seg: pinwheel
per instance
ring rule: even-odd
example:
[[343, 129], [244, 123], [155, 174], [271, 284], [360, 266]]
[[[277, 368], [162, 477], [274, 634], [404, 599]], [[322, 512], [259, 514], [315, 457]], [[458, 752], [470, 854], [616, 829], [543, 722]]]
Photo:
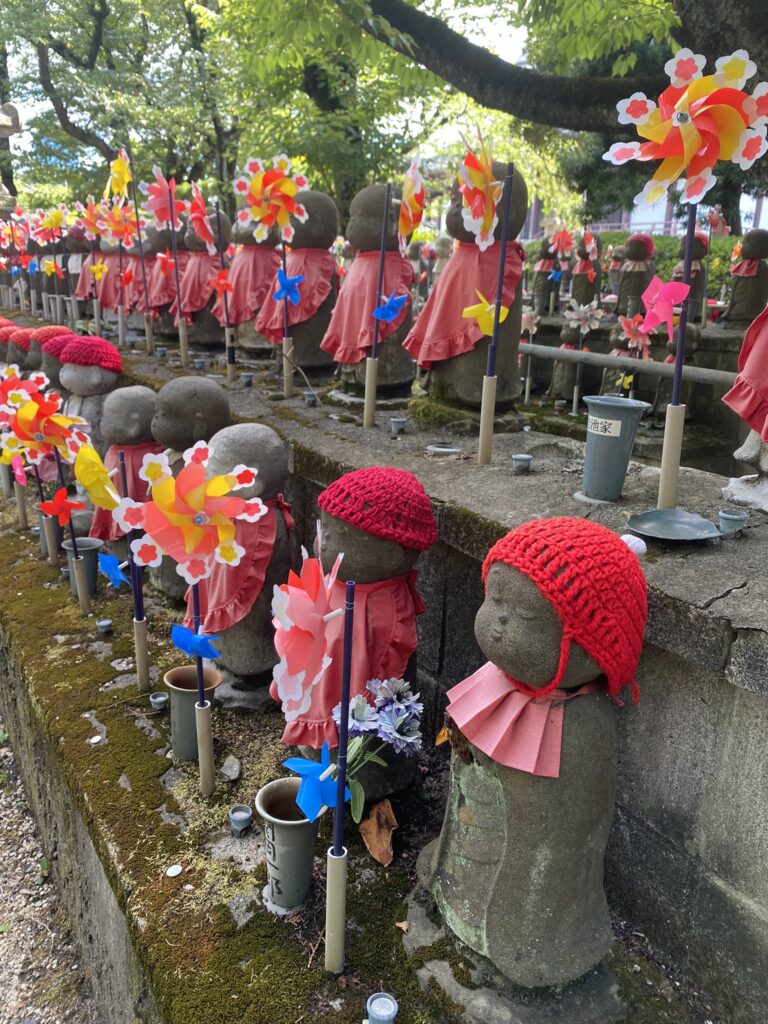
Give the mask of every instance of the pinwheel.
[[104, 195], [106, 199], [110, 194], [120, 198], [127, 198], [128, 190], [128, 185], [132, 180], [132, 174], [128, 154], [124, 148], [119, 148], [117, 157], [111, 162], [109, 176]]
[[555, 255], [557, 259], [562, 260], [569, 258], [573, 250], [573, 238], [570, 232], [565, 229], [561, 229], [553, 234], [550, 239], [550, 244], [549, 251]]
[[234, 287], [229, 280], [229, 273], [226, 268], [218, 271], [215, 277], [209, 279], [208, 284], [215, 292], [218, 299], [227, 293], [233, 293]]
[[99, 570], [108, 580], [110, 585], [114, 588], [118, 589], [122, 583], [130, 585], [130, 581], [123, 571], [118, 557], [114, 555], [98, 552], [98, 566]]
[[538, 327], [541, 317], [530, 308], [524, 308], [522, 312], [521, 321], [521, 331], [528, 334], [530, 340], [538, 331]]
[[288, 276], [282, 267], [277, 269], [277, 276], [279, 287], [275, 292], [273, 297], [277, 300], [285, 300], [293, 305], [297, 305], [300, 300], [300, 291], [298, 286], [304, 279], [304, 275]]
[[654, 276], [641, 298], [647, 311], [642, 322], [642, 330], [647, 332], [663, 323], [666, 323], [669, 342], [673, 341], [673, 317], [675, 304], [681, 303], [687, 296], [690, 290], [690, 285], [678, 282], [663, 283], [658, 276]]
[[86, 422], [80, 418], [63, 416], [59, 412], [61, 401], [59, 394], [47, 395], [39, 394], [16, 409], [10, 421], [11, 432], [1, 436], [0, 445], [6, 450], [24, 450], [30, 462], [36, 464], [49, 454], [67, 462], [73, 461], [78, 448], [87, 441], [87, 435], [76, 429]]
[[332, 614], [330, 600], [343, 555], [338, 557], [330, 573], [325, 577], [319, 559], [309, 557], [306, 551], [302, 550], [303, 560], [300, 575], [290, 571], [287, 583], [274, 587], [272, 609], [275, 631], [275, 648], [280, 660], [273, 673], [276, 691], [287, 723], [293, 722], [310, 707], [313, 689], [321, 680], [331, 661], [328, 655], [325, 628], [328, 616]]
[[76, 221], [83, 226], [86, 239], [93, 242], [101, 238], [101, 230], [99, 222], [104, 220], [106, 212], [106, 204], [101, 201], [95, 201], [93, 195], [88, 195], [85, 205], [77, 201], [76, 208], [79, 215]]
[[306, 176], [292, 173], [291, 161], [283, 154], [274, 157], [270, 169], [259, 158], [249, 158], [245, 165], [245, 173], [233, 182], [234, 191], [246, 206], [237, 215], [244, 224], [255, 222], [254, 237], [259, 241], [265, 241], [272, 226], [278, 228], [283, 241], [290, 244], [294, 234], [291, 217], [304, 224], [308, 216], [306, 208], [295, 200], [297, 192], [308, 187]]
[[108, 273], [109, 269], [102, 259], [100, 257], [97, 262], [90, 265], [88, 269], [93, 278], [96, 282], [100, 281], [102, 277]]
[[404, 247], [408, 239], [419, 225], [423, 218], [425, 198], [424, 180], [420, 170], [420, 157], [417, 153], [412, 160], [405, 177], [400, 208], [398, 224], [398, 231], [401, 247]]
[[15, 481], [21, 486], [26, 486], [27, 482], [26, 472], [23, 459], [20, 454], [17, 454], [12, 457], [10, 464]]
[[38, 372], [31, 374], [27, 380], [21, 380], [19, 368], [14, 364], [9, 364], [0, 374], [0, 425], [6, 425], [10, 423], [10, 419], [20, 407], [40, 393], [48, 386], [49, 382], [45, 374]]
[[478, 131], [480, 147], [477, 155], [468, 145], [466, 155], [458, 171], [459, 190], [462, 196], [462, 216], [464, 227], [475, 235], [475, 241], [482, 252], [494, 242], [494, 233], [498, 220], [496, 207], [502, 192], [503, 184], [494, 178], [492, 154]]
[[68, 208], [61, 203], [58, 207], [54, 207], [46, 211], [38, 209], [33, 217], [30, 233], [35, 240], [42, 244], [48, 244], [60, 239], [68, 219]]
[[650, 360], [650, 332], [644, 329], [644, 319], [642, 314], [638, 313], [631, 318], [619, 315], [619, 322], [621, 326], [621, 337], [628, 341], [628, 348], [632, 356], [644, 360]]
[[703, 75], [706, 58], [683, 48], [664, 66], [671, 83], [660, 95], [658, 105], [639, 91], [618, 103], [619, 123], [635, 125], [639, 137], [647, 141], [615, 143], [604, 155], [604, 159], [619, 165], [632, 160], [648, 161], [662, 160], [653, 176], [634, 201], [641, 204], [654, 204], [666, 198], [671, 184], [687, 174], [680, 198], [682, 202], [696, 204], [713, 186], [717, 180], [713, 172], [717, 161], [725, 158], [747, 171], [768, 149], [766, 126], [768, 119], [768, 83], [761, 82], [750, 95], [744, 91], [745, 82], [755, 74], [756, 67], [744, 49], [715, 61], [715, 74]]
[[184, 467], [175, 479], [166, 456], [150, 453], [145, 456], [140, 476], [150, 483], [152, 498], [143, 504], [124, 497], [112, 514], [125, 533], [143, 527], [145, 534], [130, 543], [134, 559], [138, 565], [159, 565], [164, 553], [177, 563], [176, 570], [191, 586], [210, 575], [214, 561], [233, 566], [238, 565], [245, 551], [235, 540], [235, 518], [255, 522], [267, 513], [267, 507], [257, 498], [247, 501], [228, 493], [252, 484], [257, 471], [238, 465], [231, 473], [206, 479], [205, 470], [211, 449], [203, 442], [199, 442], [184, 453]]
[[113, 485], [109, 474], [97, 451], [89, 444], [83, 444], [78, 450], [75, 458], [74, 467], [75, 478], [85, 491], [92, 504], [99, 508], [110, 510], [116, 509], [120, 501], [120, 496]]
[[399, 295], [393, 290], [387, 300], [381, 305], [373, 311], [372, 315], [377, 321], [389, 323], [395, 319], [410, 299], [410, 295], [406, 293]]
[[558, 268], [554, 268], [548, 275], [548, 279], [555, 282], [559, 282], [562, 277], [562, 271]]
[[186, 210], [186, 202], [176, 199], [176, 185], [175, 178], [166, 179], [163, 175], [159, 166], [153, 166], [154, 183], [141, 182], [138, 188], [147, 197], [144, 207], [153, 215], [156, 227], [161, 228], [169, 227], [177, 231], [181, 226], [180, 215]]
[[194, 181], [191, 185], [193, 197], [189, 204], [189, 216], [193, 230], [205, 244], [209, 255], [215, 255], [217, 251], [215, 240], [211, 228], [205, 201], [198, 185]]
[[565, 311], [564, 315], [568, 319], [572, 326], [577, 326], [582, 336], [586, 335], [590, 331], [599, 327], [604, 312], [594, 304], [581, 305], [571, 302], [571, 309]]
[[[338, 794], [338, 785], [334, 773], [335, 766], [332, 761], [328, 744], [324, 741], [321, 751], [321, 762], [299, 757], [290, 758], [282, 762], [284, 766], [301, 777], [301, 782], [296, 800], [297, 804], [309, 821], [316, 821], [324, 807], [335, 808]], [[351, 799], [350, 790], [345, 787], [345, 800]]]
[[166, 276], [176, 268], [176, 261], [169, 251], [164, 253], [158, 253], [157, 258], [157, 262], [163, 275]]
[[119, 274], [118, 280], [118, 284], [121, 289], [127, 288], [134, 280], [134, 274], [132, 268], [128, 268]]
[[64, 274], [63, 270], [58, 263], [53, 257], [48, 257], [44, 259], [42, 264], [43, 270], [47, 277], [51, 277], [55, 274], [58, 279], [63, 280], [64, 278]]
[[[475, 320], [484, 335], [490, 336], [493, 332], [495, 313], [495, 303], [489, 302], [479, 290], [475, 289], [479, 302], [472, 306], [465, 307], [462, 312], [462, 317]], [[509, 311], [508, 307], [501, 306], [499, 313], [499, 324], [505, 321]]]
[[216, 636], [209, 636], [195, 632], [181, 625], [172, 625], [171, 638], [173, 643], [179, 650], [196, 658], [202, 658], [215, 659], [220, 657], [220, 652], [212, 643], [220, 638]]
[[66, 487], [61, 487], [56, 492], [52, 500], [41, 502], [39, 506], [41, 512], [48, 516], [57, 517], [60, 526], [65, 526], [70, 522], [72, 512], [76, 510], [81, 510], [86, 508], [84, 503], [68, 499]]
[[139, 228], [146, 228], [146, 223], [143, 218], [139, 219], [127, 200], [118, 200], [109, 205], [104, 207], [103, 215], [97, 224], [103, 236], [109, 243], [129, 248], [133, 245], [135, 236], [139, 233]]

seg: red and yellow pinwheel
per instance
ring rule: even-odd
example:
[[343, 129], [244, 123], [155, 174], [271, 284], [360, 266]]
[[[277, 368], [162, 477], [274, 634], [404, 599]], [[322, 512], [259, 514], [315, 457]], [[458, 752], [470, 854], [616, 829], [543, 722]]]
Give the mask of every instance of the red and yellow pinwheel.
[[41, 393], [48, 385], [49, 381], [45, 374], [39, 372], [31, 374], [27, 380], [21, 380], [18, 366], [11, 364], [0, 373], [0, 425], [7, 426], [18, 409]]
[[165, 454], [146, 454], [139, 476], [150, 484], [152, 499], [142, 504], [125, 497], [113, 512], [114, 519], [125, 533], [142, 527], [146, 534], [130, 544], [135, 560], [140, 565], [157, 566], [165, 554], [177, 563], [177, 573], [191, 585], [210, 576], [215, 562], [233, 566], [238, 565], [246, 550], [235, 541], [235, 518], [254, 523], [267, 513], [267, 507], [257, 498], [247, 501], [228, 492], [253, 484], [258, 471], [245, 466], [237, 466], [229, 474], [206, 478], [206, 468], [211, 448], [204, 442], [200, 442], [184, 453], [184, 467], [175, 479]]
[[492, 153], [483, 140], [482, 135], [478, 132], [480, 147], [477, 154], [468, 146], [466, 155], [459, 169], [458, 180], [463, 203], [462, 216], [464, 227], [475, 235], [476, 243], [482, 252], [494, 242], [494, 231], [498, 222], [497, 205], [503, 190], [503, 184], [494, 178]]
[[233, 293], [234, 287], [229, 280], [229, 271], [225, 268], [218, 271], [215, 277], [211, 278], [207, 283], [216, 293], [217, 299], [221, 299], [224, 293]]
[[117, 507], [120, 501], [120, 497], [111, 480], [109, 473], [97, 451], [89, 444], [83, 444], [78, 450], [75, 458], [74, 467], [75, 478], [85, 491], [89, 499], [95, 507], [112, 511]]
[[60, 239], [67, 225], [68, 217], [68, 210], [65, 205], [61, 204], [46, 211], [39, 209], [35, 212], [30, 229], [31, 236], [40, 244], [46, 244]]
[[308, 187], [306, 176], [291, 173], [292, 164], [285, 154], [273, 158], [272, 167], [268, 168], [259, 158], [249, 158], [245, 163], [245, 174], [233, 181], [234, 192], [245, 204], [245, 209], [239, 210], [238, 217], [244, 224], [255, 223], [254, 237], [259, 241], [266, 241], [270, 228], [278, 226], [283, 242], [291, 243], [294, 233], [291, 217], [304, 224], [307, 219], [307, 210], [294, 200], [297, 192]]
[[193, 197], [189, 204], [189, 215], [192, 227], [196, 234], [205, 243], [208, 255], [215, 255], [217, 250], [207, 211], [205, 200], [198, 185], [194, 181], [191, 185]]
[[639, 91], [617, 104], [619, 124], [634, 124], [642, 141], [615, 143], [602, 158], [618, 165], [634, 160], [661, 161], [652, 178], [635, 198], [636, 203], [652, 205], [667, 197], [670, 186], [685, 174], [680, 201], [698, 203], [717, 181], [713, 172], [718, 159], [730, 160], [746, 171], [768, 150], [768, 82], [761, 82], [750, 95], [744, 91], [745, 82], [755, 74], [756, 68], [745, 49], [716, 60], [714, 75], [703, 75], [706, 58], [686, 48], [679, 51], [664, 67], [672, 84], [660, 94], [658, 106]]
[[405, 177], [399, 216], [398, 233], [402, 245], [409, 238], [422, 221], [424, 210], [425, 196], [424, 181], [420, 169], [420, 157], [417, 153], [412, 160]]
[[138, 188], [147, 198], [143, 206], [154, 216], [155, 224], [158, 228], [174, 227], [177, 231], [181, 226], [180, 216], [186, 210], [186, 202], [176, 199], [176, 185], [175, 178], [165, 179], [159, 166], [153, 166], [154, 182], [150, 183], [141, 182]]
[[93, 196], [88, 195], [85, 205], [79, 202], [75, 203], [78, 214], [77, 222], [83, 227], [86, 239], [93, 242], [101, 237], [102, 230], [99, 224], [105, 220], [107, 205], [101, 201], [96, 202]]
[[133, 206], [126, 200], [118, 200], [113, 203], [104, 207], [103, 215], [98, 222], [98, 227], [106, 241], [115, 245], [121, 244], [127, 248], [131, 247], [140, 227], [143, 229], [146, 225], [144, 219], [137, 219]]
[[51, 277], [55, 274], [58, 279], [63, 280], [65, 276], [63, 270], [54, 257], [48, 257], [43, 259], [42, 264], [42, 268], [47, 277]]
[[167, 251], [163, 253], [158, 253], [157, 258], [157, 262], [163, 275], [166, 276], [172, 272], [175, 266], [175, 260], [170, 252]]
[[117, 157], [110, 164], [109, 177], [104, 192], [104, 198], [107, 199], [111, 195], [121, 198], [127, 198], [128, 192], [128, 185], [132, 179], [132, 173], [130, 167], [130, 161], [127, 152], [124, 148], [119, 148]]
[[59, 395], [44, 395], [40, 393], [19, 407], [10, 420], [10, 431], [1, 436], [0, 445], [4, 450], [16, 453], [23, 452], [31, 463], [36, 464], [47, 456], [57, 453], [66, 462], [73, 461], [78, 448], [89, 439], [79, 428], [86, 422], [80, 418], [63, 416], [58, 412], [62, 401]]

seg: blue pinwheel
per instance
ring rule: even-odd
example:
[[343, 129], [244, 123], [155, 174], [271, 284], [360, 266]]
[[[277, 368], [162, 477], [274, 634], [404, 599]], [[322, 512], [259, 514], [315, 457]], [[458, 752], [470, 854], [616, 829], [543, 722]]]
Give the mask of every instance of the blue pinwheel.
[[20, 273], [20, 268], [15, 265], [10, 268], [10, 275], [14, 277], [19, 275]]
[[219, 636], [209, 636], [197, 633], [181, 625], [172, 625], [171, 638], [173, 643], [178, 649], [191, 656], [198, 658], [205, 658], [214, 659], [220, 657], [220, 652], [213, 646], [212, 641], [219, 640]]
[[114, 555], [103, 553], [98, 553], [98, 567], [100, 572], [107, 577], [110, 585], [115, 588], [119, 588], [122, 583], [130, 584], [129, 580], [123, 572], [118, 558]]
[[280, 286], [274, 294], [276, 300], [286, 300], [294, 305], [298, 304], [300, 296], [298, 285], [304, 280], [304, 275], [297, 275], [293, 277], [289, 277], [281, 267], [277, 272], [278, 282]]
[[[283, 762], [284, 766], [301, 777], [301, 782], [296, 802], [308, 820], [313, 822], [319, 815], [323, 806], [331, 808], [336, 806], [338, 786], [336, 780], [329, 771], [332, 762], [327, 742], [322, 746], [320, 762], [298, 757], [290, 758]], [[345, 801], [351, 800], [351, 795], [349, 789], [345, 787]]]
[[558, 269], [553, 269], [548, 276], [548, 280], [551, 280], [555, 282], [559, 282], [562, 277], [562, 270]]
[[39, 268], [37, 260], [31, 260], [27, 267], [27, 273], [32, 274], [37, 273]]
[[386, 302], [373, 311], [372, 316], [377, 320], [388, 323], [393, 321], [399, 314], [408, 301], [410, 297], [408, 293], [397, 296], [393, 290]]

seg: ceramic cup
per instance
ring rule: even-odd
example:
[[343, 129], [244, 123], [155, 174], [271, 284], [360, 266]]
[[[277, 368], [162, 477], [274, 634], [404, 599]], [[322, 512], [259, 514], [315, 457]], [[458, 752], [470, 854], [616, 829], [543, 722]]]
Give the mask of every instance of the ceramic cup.
[[407, 421], [406, 417], [390, 417], [390, 425], [392, 434], [396, 435], [404, 433], [405, 431]]
[[511, 466], [513, 475], [518, 475], [527, 474], [530, 470], [533, 458], [530, 454], [513, 454], [511, 457]]
[[162, 346], [158, 346], [156, 350], [157, 355], [159, 359], [164, 359], [167, 355], [167, 348]]
[[203, 358], [196, 358], [194, 361], [194, 365], [195, 369], [200, 370], [204, 370], [206, 365], [206, 360]]
[[253, 819], [253, 810], [247, 805], [235, 805], [230, 809], [229, 814], [230, 823], [232, 832], [235, 837], [241, 838], [250, 827]]
[[253, 385], [253, 373], [243, 372], [241, 375], [241, 381], [244, 387], [248, 388]]
[[112, 630], [112, 619], [103, 619], [96, 622], [96, 626], [100, 634], [105, 635], [111, 634]]
[[318, 405], [318, 399], [317, 395], [314, 391], [310, 390], [304, 390], [304, 398], [305, 406], [310, 407], [314, 407]]
[[746, 524], [748, 519], [748, 514], [746, 510], [731, 508], [727, 508], [719, 511], [719, 525], [722, 536], [726, 538], [731, 538], [735, 537], [742, 531]]
[[167, 709], [169, 702], [169, 695], [161, 691], [150, 693], [149, 698], [151, 706], [154, 711], [164, 711]]

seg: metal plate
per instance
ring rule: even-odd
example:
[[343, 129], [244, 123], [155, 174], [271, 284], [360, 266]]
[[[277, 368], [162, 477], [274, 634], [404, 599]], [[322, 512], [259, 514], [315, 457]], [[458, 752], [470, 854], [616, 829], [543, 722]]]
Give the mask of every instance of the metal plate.
[[656, 539], [683, 542], [700, 541], [720, 538], [721, 534], [715, 524], [697, 514], [676, 509], [651, 510], [630, 517], [627, 524], [629, 529], [642, 536]]

